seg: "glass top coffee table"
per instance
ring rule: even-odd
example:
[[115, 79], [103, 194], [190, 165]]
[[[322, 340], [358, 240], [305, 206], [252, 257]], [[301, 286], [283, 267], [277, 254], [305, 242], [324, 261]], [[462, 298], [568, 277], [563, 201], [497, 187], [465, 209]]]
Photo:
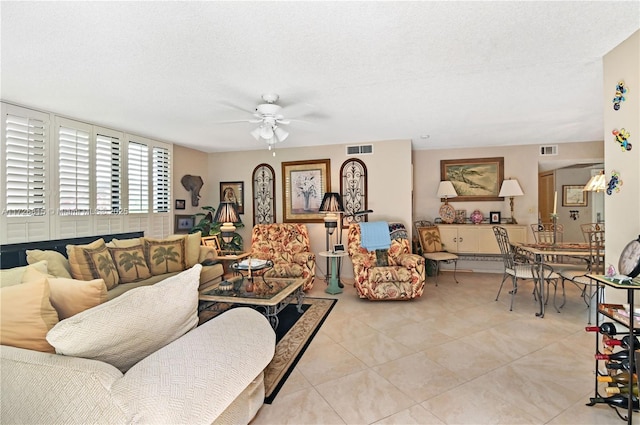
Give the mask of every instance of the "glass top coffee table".
[[[276, 315], [289, 304], [293, 299], [297, 299], [297, 309], [299, 313], [303, 313], [302, 306], [305, 294], [302, 289], [304, 279], [266, 278], [264, 283], [259, 279], [253, 282], [242, 276], [238, 276], [199, 293], [200, 306], [199, 311], [207, 310], [212, 311], [223, 311], [226, 304], [249, 306], [263, 313], [275, 331], [280, 321]], [[253, 287], [251, 291], [247, 291], [248, 284]]]

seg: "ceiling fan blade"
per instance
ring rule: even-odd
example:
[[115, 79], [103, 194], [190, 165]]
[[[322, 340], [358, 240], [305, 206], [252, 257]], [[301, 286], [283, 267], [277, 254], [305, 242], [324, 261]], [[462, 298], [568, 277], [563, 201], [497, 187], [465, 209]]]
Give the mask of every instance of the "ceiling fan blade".
[[308, 103], [300, 103], [289, 106], [282, 109], [281, 114], [287, 117], [298, 118], [303, 116], [307, 116], [315, 111], [316, 107]]
[[260, 123], [264, 120], [261, 119], [242, 119], [238, 120], [233, 120], [219, 121], [215, 123], [219, 124], [223, 124], [242, 123], [254, 123], [252, 124]]
[[230, 102], [226, 101], [220, 101], [219, 103], [227, 107], [245, 112], [250, 114], [253, 115], [256, 113], [255, 109], [249, 109], [238, 106]]

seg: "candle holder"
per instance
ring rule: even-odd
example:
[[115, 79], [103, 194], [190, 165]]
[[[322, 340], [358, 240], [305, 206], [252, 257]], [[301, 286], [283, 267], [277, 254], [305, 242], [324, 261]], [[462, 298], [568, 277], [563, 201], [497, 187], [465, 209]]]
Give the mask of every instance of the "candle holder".
[[558, 215], [553, 213], [551, 214], [550, 214], [552, 221], [552, 233], [553, 231], [552, 238], [552, 244], [555, 245], [556, 245], [557, 237], [557, 221]]

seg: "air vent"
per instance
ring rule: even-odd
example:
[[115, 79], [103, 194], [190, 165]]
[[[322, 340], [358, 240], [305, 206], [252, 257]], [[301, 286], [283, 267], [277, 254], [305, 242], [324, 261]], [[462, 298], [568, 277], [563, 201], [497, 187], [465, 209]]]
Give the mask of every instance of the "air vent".
[[550, 145], [546, 146], [541, 146], [540, 149], [540, 156], [558, 155], [558, 146], [556, 145]]
[[346, 156], [374, 154], [373, 153], [373, 145], [356, 145], [354, 146], [347, 146], [346, 149]]

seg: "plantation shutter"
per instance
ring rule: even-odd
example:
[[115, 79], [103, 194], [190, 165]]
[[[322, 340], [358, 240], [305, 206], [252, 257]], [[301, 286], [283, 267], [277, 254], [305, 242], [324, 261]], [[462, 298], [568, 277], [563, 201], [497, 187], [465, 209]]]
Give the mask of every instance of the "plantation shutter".
[[99, 214], [112, 214], [121, 212], [121, 185], [122, 187], [121, 172], [122, 167], [121, 160], [121, 142], [117, 137], [113, 137], [100, 134], [96, 134], [96, 208]]
[[128, 171], [127, 175], [128, 179], [128, 183], [129, 213], [149, 213], [149, 149], [147, 145], [140, 143], [130, 141], [128, 144]]
[[58, 177], [59, 185], [59, 215], [87, 215], [91, 212], [90, 197], [90, 176], [89, 165], [90, 161], [89, 146], [89, 133], [84, 131], [65, 126], [60, 126], [58, 132], [58, 152], [59, 173]]
[[45, 132], [46, 124], [43, 120], [7, 114], [6, 119], [6, 210], [7, 216], [23, 216], [44, 215], [46, 210], [45, 193], [46, 189], [45, 168], [46, 160], [46, 136]]
[[154, 147], [152, 151], [153, 169], [153, 213], [164, 212], [168, 212], [170, 204], [170, 154], [167, 148]]

